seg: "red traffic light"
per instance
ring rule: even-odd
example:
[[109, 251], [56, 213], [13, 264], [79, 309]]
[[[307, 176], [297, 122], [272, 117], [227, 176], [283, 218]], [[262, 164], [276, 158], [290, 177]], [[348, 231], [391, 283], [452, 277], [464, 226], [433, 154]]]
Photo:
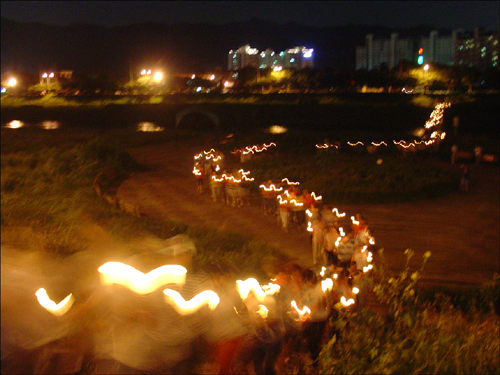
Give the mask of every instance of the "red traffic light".
[[423, 52], [423, 48], [420, 48], [418, 51], [418, 52], [420, 56]]

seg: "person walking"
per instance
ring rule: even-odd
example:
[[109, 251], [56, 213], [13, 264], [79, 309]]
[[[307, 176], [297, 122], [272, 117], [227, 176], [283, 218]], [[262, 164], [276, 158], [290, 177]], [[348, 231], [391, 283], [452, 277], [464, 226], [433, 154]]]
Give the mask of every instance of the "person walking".
[[327, 226], [326, 232], [324, 236], [324, 253], [326, 256], [326, 262], [328, 266], [332, 265], [338, 266], [339, 259], [338, 258], [336, 242], [339, 237], [340, 237], [335, 226], [333, 224], [329, 224], [325, 223]]

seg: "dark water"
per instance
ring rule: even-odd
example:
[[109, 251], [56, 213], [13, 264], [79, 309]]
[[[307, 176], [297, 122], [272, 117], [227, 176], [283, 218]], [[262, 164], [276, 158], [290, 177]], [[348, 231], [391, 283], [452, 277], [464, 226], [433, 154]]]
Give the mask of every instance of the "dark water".
[[[314, 103], [284, 104], [164, 104], [109, 105], [99, 108], [77, 107], [64, 107], [46, 108], [34, 106], [1, 108], [1, 127], [17, 128], [34, 126], [49, 130], [78, 127], [110, 129], [157, 130], [177, 127], [199, 129], [220, 129], [226, 131], [250, 131], [267, 128], [272, 125], [281, 125], [286, 127], [314, 131], [328, 131], [332, 132], [357, 131], [373, 133], [407, 132], [424, 126], [433, 108], [424, 108], [405, 103], [378, 103], [371, 103], [340, 105], [326, 105]], [[443, 125], [445, 131], [453, 133], [453, 117], [459, 117], [459, 131], [463, 134], [487, 135], [497, 137], [500, 120], [498, 100], [487, 100], [456, 104], [445, 110]]]

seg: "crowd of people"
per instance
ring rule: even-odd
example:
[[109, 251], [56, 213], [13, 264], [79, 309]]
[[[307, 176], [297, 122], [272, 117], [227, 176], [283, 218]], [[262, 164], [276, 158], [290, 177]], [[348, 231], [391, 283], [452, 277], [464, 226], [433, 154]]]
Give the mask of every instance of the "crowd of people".
[[[299, 183], [284, 179], [275, 181], [269, 180], [258, 186], [262, 199], [262, 209], [265, 215], [275, 215], [279, 226], [286, 232], [291, 228], [309, 231], [314, 267], [307, 269], [295, 264], [288, 264], [278, 271], [269, 271], [270, 285], [279, 285], [279, 292], [261, 299], [257, 293], [237, 296], [233, 292], [233, 298], [226, 312], [235, 306], [242, 306], [244, 310], [235, 309], [237, 317], [233, 316], [235, 324], [235, 336], [220, 348], [219, 358], [221, 373], [245, 372], [241, 368], [237, 369], [231, 366], [244, 366], [252, 363], [257, 374], [273, 374], [277, 368], [285, 369], [293, 353], [302, 350], [308, 352], [312, 363], [317, 360], [323, 335], [327, 331], [331, 333], [332, 328], [328, 323], [335, 319], [336, 310], [334, 306], [348, 309], [351, 304], [358, 308], [364, 306], [367, 289], [367, 278], [372, 267], [372, 247], [375, 242], [368, 229], [368, 223], [360, 214], [347, 218], [345, 214], [322, 202], [322, 197], [305, 189], [299, 191]], [[212, 200], [240, 207], [248, 193], [249, 173], [241, 169], [229, 175], [216, 160], [204, 151], [198, 155], [211, 163], [209, 173]], [[241, 156], [250, 147], [240, 149]], [[240, 162], [246, 161], [250, 152]], [[223, 291], [229, 290], [227, 284]], [[242, 194], [243, 189], [248, 190]]]

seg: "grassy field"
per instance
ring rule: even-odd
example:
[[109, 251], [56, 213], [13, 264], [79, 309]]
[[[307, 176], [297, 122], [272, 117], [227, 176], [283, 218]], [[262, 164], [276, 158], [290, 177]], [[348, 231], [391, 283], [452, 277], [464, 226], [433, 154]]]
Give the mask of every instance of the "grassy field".
[[[180, 130], [151, 134], [117, 130], [107, 132], [97, 129], [77, 132], [69, 130], [50, 132], [34, 128], [21, 129], [2, 129], [1, 146], [1, 215], [2, 245], [7, 244], [28, 252], [39, 248], [52, 257], [64, 257], [89, 249], [89, 238], [81, 234], [81, 228], [87, 225], [97, 225], [125, 242], [145, 234], [164, 239], [183, 232], [195, 241], [198, 251], [195, 268], [203, 269], [223, 258], [227, 259], [241, 277], [249, 276], [264, 277], [263, 270], [273, 264], [283, 263], [285, 259], [267, 245], [236, 234], [191, 227], [183, 223], [134, 217], [113, 208], [94, 193], [91, 184], [100, 171], [111, 171], [117, 180], [109, 181], [111, 187], [129, 174], [141, 169], [124, 151], [128, 147], [159, 142], [175, 144], [176, 140], [196, 141], [200, 134]], [[367, 310], [353, 311], [340, 310], [332, 319], [331, 325], [340, 330], [337, 335], [329, 337], [320, 356], [320, 367], [308, 371], [318, 373], [499, 373], [500, 319], [493, 303], [498, 302], [498, 278], [476, 292], [474, 298], [452, 300], [444, 295], [432, 296], [424, 300], [415, 287], [422, 271], [411, 273], [407, 269], [400, 274], [390, 274], [381, 267], [374, 277], [373, 286], [378, 300], [388, 306], [388, 312], [383, 317]], [[353, 165], [342, 155], [318, 155], [311, 146], [309, 155], [326, 170], [360, 169], [367, 162], [366, 155], [357, 155]], [[310, 161], [304, 160], [302, 165], [284, 152], [279, 154], [284, 163], [293, 166], [288, 173], [297, 173]], [[415, 180], [420, 174], [409, 161], [402, 166], [401, 176], [411, 176]], [[439, 169], [424, 181], [447, 181]], [[297, 138], [290, 136], [288, 142], [301, 150], [309, 140], [304, 138], [298, 145]], [[276, 159], [267, 160], [269, 168], [284, 168]], [[366, 176], [371, 181], [379, 176], [367, 169]], [[395, 164], [388, 161], [387, 168], [394, 168]], [[320, 179], [315, 177], [310, 183], [319, 183]], [[124, 257], [135, 254], [128, 250]]]

